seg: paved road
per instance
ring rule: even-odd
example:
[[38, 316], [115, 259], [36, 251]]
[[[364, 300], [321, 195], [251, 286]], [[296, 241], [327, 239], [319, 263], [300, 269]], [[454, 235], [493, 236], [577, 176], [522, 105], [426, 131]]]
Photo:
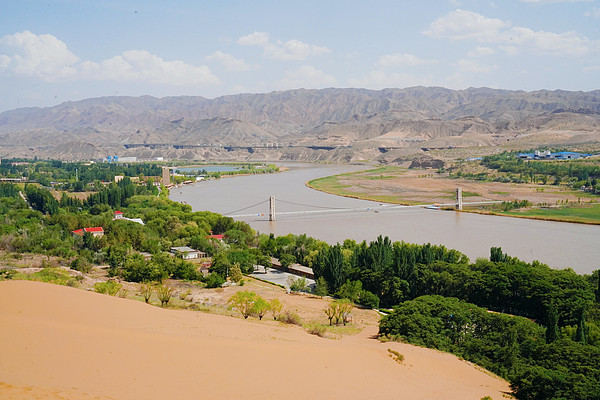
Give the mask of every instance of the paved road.
[[[301, 278], [301, 277], [290, 273], [281, 271], [273, 268], [268, 268], [265, 274], [263, 266], [257, 266], [258, 270], [251, 274], [250, 276], [277, 284], [281, 285], [289, 289], [290, 285], [293, 281]], [[305, 278], [311, 290], [315, 288], [315, 281], [311, 279]]]

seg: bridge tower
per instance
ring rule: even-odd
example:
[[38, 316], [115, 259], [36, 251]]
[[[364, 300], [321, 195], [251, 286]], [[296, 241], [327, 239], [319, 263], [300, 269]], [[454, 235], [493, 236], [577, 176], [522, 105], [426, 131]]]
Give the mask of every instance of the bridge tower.
[[459, 186], [456, 190], [456, 209], [458, 210], [462, 210], [463, 208], [463, 199], [462, 188], [460, 187]]
[[165, 185], [169, 185], [170, 183], [170, 168], [168, 167], [162, 167], [162, 183]]
[[275, 198], [274, 196], [270, 196], [269, 201], [269, 221], [274, 221], [276, 220], [275, 209]]

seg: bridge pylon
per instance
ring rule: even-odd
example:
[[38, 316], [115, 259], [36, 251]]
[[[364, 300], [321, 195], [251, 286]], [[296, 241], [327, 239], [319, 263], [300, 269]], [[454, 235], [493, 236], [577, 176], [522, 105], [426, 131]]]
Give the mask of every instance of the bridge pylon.
[[269, 201], [269, 221], [274, 221], [276, 220], [275, 209], [275, 198], [274, 196], [270, 196]]
[[460, 187], [459, 186], [456, 190], [456, 209], [459, 210], [459, 211], [463, 209], [463, 197], [462, 188]]

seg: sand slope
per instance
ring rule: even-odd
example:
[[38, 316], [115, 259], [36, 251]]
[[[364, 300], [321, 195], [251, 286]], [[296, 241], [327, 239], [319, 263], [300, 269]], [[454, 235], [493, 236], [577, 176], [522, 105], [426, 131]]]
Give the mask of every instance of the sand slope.
[[[245, 320], [197, 312], [165, 310], [142, 303], [55, 285], [23, 281], [6, 281], [0, 283], [0, 399], [144, 399], [267, 399], [276, 398], [299, 399], [443, 399], [478, 400], [486, 395], [501, 400], [503, 391], [510, 391], [507, 383], [447, 354], [398, 343], [381, 343], [369, 337], [376, 334], [376, 327], [368, 328], [360, 334], [339, 340], [324, 339], [310, 335], [300, 328], [267, 321]], [[404, 364], [400, 365], [387, 356], [389, 347], [405, 355]]]

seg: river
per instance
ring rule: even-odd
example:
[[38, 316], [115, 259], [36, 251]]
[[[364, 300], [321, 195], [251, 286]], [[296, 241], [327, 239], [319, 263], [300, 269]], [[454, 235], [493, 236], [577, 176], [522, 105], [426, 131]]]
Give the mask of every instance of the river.
[[[258, 232], [279, 235], [304, 233], [332, 244], [348, 239], [373, 241], [379, 235], [389, 236], [391, 240], [422, 244], [426, 243], [439, 244], [461, 251], [473, 260], [479, 257], [489, 257], [490, 247], [502, 247], [504, 252], [528, 262], [538, 260], [555, 268], [571, 268], [579, 273], [590, 273], [600, 267], [600, 226], [544, 221], [417, 208], [382, 207], [380, 203], [342, 197], [319, 192], [304, 186], [307, 181], [324, 176], [365, 169], [364, 166], [293, 164], [284, 164], [290, 169], [282, 173], [233, 177], [208, 181], [171, 189], [171, 200], [190, 203], [194, 211], [207, 210], [228, 215], [245, 215], [236, 219], [245, 220]], [[306, 214], [279, 214], [276, 221], [268, 221], [269, 195], [276, 198], [276, 213], [311, 211]], [[336, 209], [332, 212], [325, 212], [326, 209]], [[348, 212], [342, 209], [355, 209]]]

